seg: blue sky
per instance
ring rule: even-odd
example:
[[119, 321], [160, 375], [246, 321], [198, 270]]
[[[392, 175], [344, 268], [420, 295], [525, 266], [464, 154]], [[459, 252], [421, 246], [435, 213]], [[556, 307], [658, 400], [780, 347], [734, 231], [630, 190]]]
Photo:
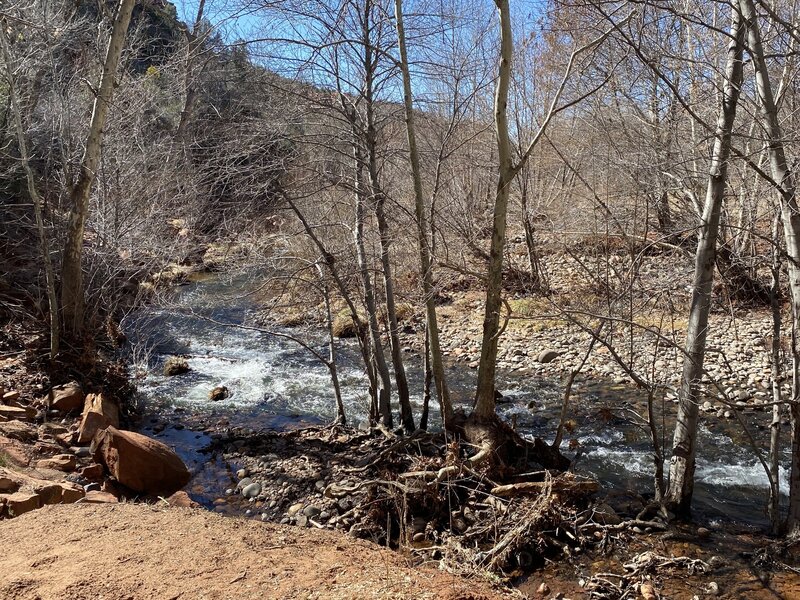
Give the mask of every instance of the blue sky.
[[[205, 18], [219, 27], [226, 38], [232, 40], [244, 38], [256, 21], [248, 16], [247, 10], [241, 7], [249, 2], [257, 6], [257, 0], [245, 2], [241, 0], [206, 0], [205, 11]], [[199, 0], [171, 0], [176, 7], [180, 19], [189, 24], [193, 23], [196, 16]]]

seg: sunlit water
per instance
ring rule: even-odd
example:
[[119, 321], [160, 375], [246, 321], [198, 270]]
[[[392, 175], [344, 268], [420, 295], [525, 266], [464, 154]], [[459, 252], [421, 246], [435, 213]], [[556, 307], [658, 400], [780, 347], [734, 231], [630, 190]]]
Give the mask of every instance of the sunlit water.
[[[305, 423], [331, 422], [335, 409], [329, 370], [308, 351], [290, 340], [267, 333], [231, 326], [252, 323], [252, 303], [244, 293], [248, 285], [212, 280], [183, 287], [169, 307], [149, 307], [130, 319], [127, 327], [133, 350], [130, 355], [133, 371], [147, 374], [136, 382], [145, 415], [142, 427], [148, 434], [148, 417], [181, 411], [183, 415], [225, 418], [231, 425], [259, 429], [280, 428]], [[576, 459], [576, 470], [593, 474], [610, 488], [631, 489], [646, 494], [652, 491], [653, 459], [647, 432], [624, 417], [624, 408], [640, 408], [641, 398], [636, 391], [596, 381], [575, 381], [573, 417], [578, 427], [564, 438], [577, 441], [578, 451], [563, 451]], [[700, 514], [710, 519], [765, 524], [764, 508], [768, 487], [765, 471], [750, 449], [739, 444], [734, 423], [714, 420], [701, 426], [696, 479], [695, 505]], [[558, 420], [562, 390], [558, 381], [500, 373], [499, 388], [507, 401], [497, 407], [502, 417], [517, 426], [523, 434], [552, 439]], [[339, 341], [338, 371], [348, 418], [354, 425], [366, 419], [368, 400], [365, 377], [352, 341]], [[174, 445], [196, 472], [203, 473], [205, 457], [197, 452], [209, 439], [204, 435], [169, 427], [156, 435]], [[448, 380], [457, 403], [468, 404], [474, 387], [475, 372], [462, 364], [448, 365]], [[416, 415], [420, 412], [422, 378], [417, 355], [408, 353], [406, 358]], [[301, 339], [320, 354], [327, 356], [326, 337], [318, 331], [272, 329]], [[191, 371], [183, 376], [165, 377], [161, 373], [165, 359], [174, 354], [187, 355]], [[225, 401], [211, 402], [207, 393], [219, 384], [227, 387], [232, 394]], [[750, 424], [768, 419], [765, 412], [748, 416]], [[431, 402], [431, 424], [438, 424], [438, 408]], [[781, 486], [786, 490], [787, 472], [781, 468]], [[667, 432], [673, 405], [666, 404]], [[230, 482], [219, 482], [220, 491]]]

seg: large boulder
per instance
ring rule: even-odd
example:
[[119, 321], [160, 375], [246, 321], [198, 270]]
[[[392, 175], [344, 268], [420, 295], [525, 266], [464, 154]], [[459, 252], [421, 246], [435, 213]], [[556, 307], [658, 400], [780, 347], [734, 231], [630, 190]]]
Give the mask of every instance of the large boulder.
[[68, 413], [80, 409], [84, 404], [84, 393], [80, 385], [76, 382], [69, 383], [53, 387], [50, 392], [49, 397], [50, 408], [63, 413]]
[[91, 443], [98, 431], [109, 426], [119, 427], [120, 423], [119, 418], [119, 408], [115, 402], [107, 398], [102, 394], [90, 394], [86, 396], [84, 408], [81, 419], [77, 441], [78, 445], [85, 445]]
[[174, 451], [162, 443], [144, 435], [128, 431], [122, 431], [110, 426], [99, 431], [92, 442], [91, 452], [97, 462], [105, 465], [109, 472], [118, 482], [134, 491], [145, 494], [168, 496], [186, 485], [190, 478], [190, 473], [183, 462]]

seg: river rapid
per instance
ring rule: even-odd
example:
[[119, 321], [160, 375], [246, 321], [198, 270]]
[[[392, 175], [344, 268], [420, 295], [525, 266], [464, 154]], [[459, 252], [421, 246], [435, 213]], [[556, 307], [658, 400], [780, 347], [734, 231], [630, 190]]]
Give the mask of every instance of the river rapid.
[[[212, 508], [233, 480], [228, 466], [212, 462], [200, 451], [210, 443], [212, 432], [238, 426], [252, 430], [281, 429], [331, 422], [334, 414], [334, 399], [328, 370], [313, 355], [292, 340], [237, 326], [252, 325], [256, 307], [250, 294], [254, 286], [245, 278], [230, 280], [214, 277], [182, 286], [166, 304], [144, 308], [126, 320], [126, 332], [131, 342], [128, 357], [137, 388], [140, 419], [137, 428], [175, 448], [195, 474], [189, 493], [199, 502]], [[594, 379], [577, 379], [573, 388], [571, 418], [575, 428], [565, 436], [563, 452], [575, 461], [575, 470], [596, 476], [607, 490], [633, 490], [644, 495], [652, 494], [654, 465], [648, 434], [632, 414], [643, 414], [644, 393], [631, 387]], [[736, 423], [702, 415], [701, 420], [694, 506], [699, 519], [712, 526], [763, 527], [767, 523], [764, 510], [768, 490], [767, 477]], [[504, 397], [498, 412], [524, 435], [551, 440], [557, 427], [563, 390], [561, 381], [499, 372], [498, 388]], [[366, 420], [368, 401], [365, 379], [353, 340], [339, 340], [338, 369], [349, 423], [357, 424]], [[447, 377], [456, 403], [469, 407], [477, 373], [460, 362], [447, 365]], [[421, 406], [421, 360], [412, 352], [405, 353], [416, 418]], [[319, 330], [269, 328], [298, 337], [323, 355], [327, 353], [326, 336]], [[750, 411], [743, 414], [758, 443], [766, 444], [768, 413]], [[165, 359], [176, 354], [187, 356], [191, 371], [184, 375], [168, 377], [161, 375]], [[666, 447], [670, 447], [674, 404], [659, 400], [657, 409]], [[221, 401], [209, 401], [208, 391], [222, 384], [230, 390], [230, 397]], [[782, 457], [781, 488], [786, 491], [788, 454]], [[440, 422], [435, 400], [431, 404], [431, 427]]]

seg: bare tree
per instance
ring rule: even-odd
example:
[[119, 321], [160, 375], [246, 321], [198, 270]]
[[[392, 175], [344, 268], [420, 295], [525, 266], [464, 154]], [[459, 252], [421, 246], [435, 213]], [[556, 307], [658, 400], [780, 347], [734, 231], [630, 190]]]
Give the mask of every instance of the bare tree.
[[60, 323], [54, 270], [50, 254], [49, 241], [45, 229], [42, 206], [42, 201], [36, 188], [35, 176], [29, 162], [28, 149], [22, 119], [22, 111], [16, 90], [15, 79], [15, 69], [6, 32], [8, 25], [4, 18], [0, 23], [0, 41], [5, 63], [10, 106], [12, 112], [21, 162], [26, 175], [27, 187], [34, 209], [40, 252], [45, 273], [45, 278], [49, 309], [50, 327], [50, 357], [52, 361], [59, 352], [60, 332]]
[[414, 204], [420, 260], [420, 268], [425, 306], [426, 322], [425, 365], [429, 363], [441, 410], [442, 418], [445, 425], [452, 419], [453, 409], [445, 376], [434, 296], [430, 246], [421, 168], [417, 143], [412, 91], [404, 24], [402, 0], [395, 0], [395, 12], [403, 85], [404, 105], [409, 154], [414, 190]]
[[699, 387], [704, 361], [721, 210], [727, 182], [728, 162], [731, 151], [731, 139], [743, 78], [742, 58], [746, 31], [746, 26], [738, 10], [732, 10], [728, 55], [722, 91], [722, 102], [719, 113], [702, 221], [697, 248], [691, 307], [689, 317], [679, 406], [674, 436], [668, 488], [664, 501], [667, 505], [685, 514], [689, 512], [694, 486]]
[[91, 123], [77, 180], [71, 190], [72, 207], [70, 212], [62, 266], [62, 307], [65, 323], [73, 334], [79, 334], [83, 330], [84, 306], [84, 295], [82, 261], [84, 233], [89, 211], [89, 197], [99, 163], [104, 128], [113, 97], [116, 74], [135, 0], [120, 0], [113, 22], [106, 55], [92, 113]]

